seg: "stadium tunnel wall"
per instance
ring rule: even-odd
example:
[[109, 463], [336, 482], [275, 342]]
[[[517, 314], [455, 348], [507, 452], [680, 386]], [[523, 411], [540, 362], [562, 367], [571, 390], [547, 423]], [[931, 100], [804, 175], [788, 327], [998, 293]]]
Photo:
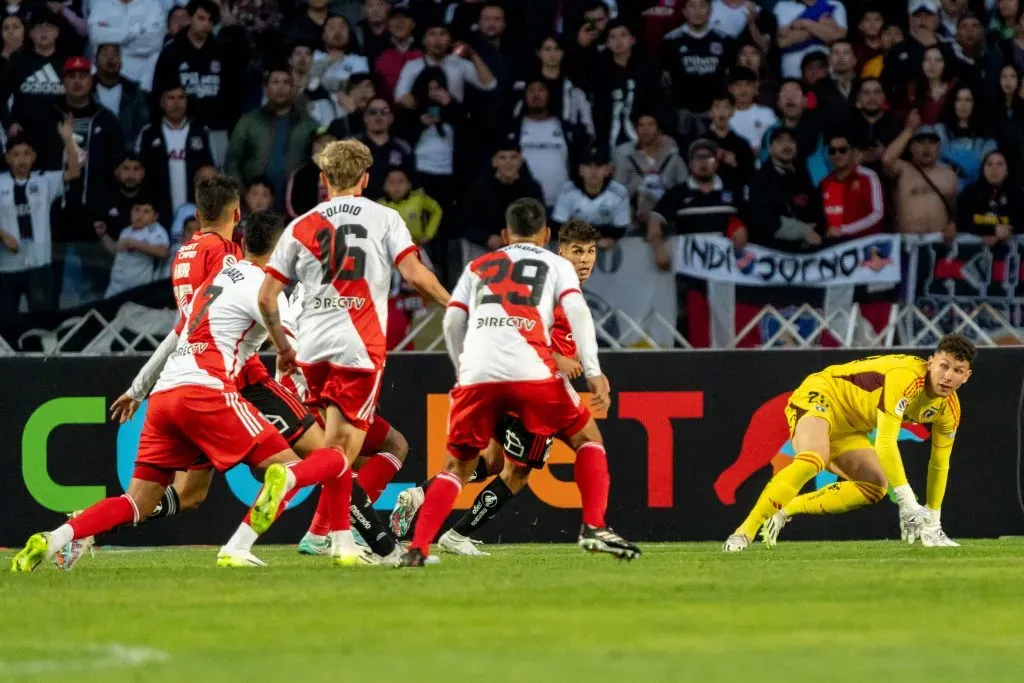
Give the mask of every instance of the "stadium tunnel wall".
[[[863, 352], [826, 350], [775, 350], [771, 351], [610, 352], [602, 355], [603, 365], [613, 387], [613, 406], [600, 421], [608, 449], [612, 478], [609, 523], [627, 537], [641, 541], [721, 541], [739, 523], [774, 469], [786, 465], [786, 428], [782, 410], [787, 396], [804, 376], [824, 366], [864, 356]], [[67, 512], [120, 492], [129, 475], [142, 416], [121, 427], [109, 421], [107, 407], [124, 390], [143, 361], [138, 357], [17, 357], [0, 359], [0, 372], [6, 380], [0, 398], [0, 448], [5, 466], [0, 471], [0, 490], [5, 510], [0, 526], [0, 546], [20, 545], [31, 532], [57, 526]], [[1024, 533], [1024, 515], [1019, 498], [1024, 348], [983, 349], [971, 379], [961, 391], [963, 418], [957, 438], [943, 513], [943, 524], [952, 537], [989, 537]], [[396, 354], [388, 360], [380, 412], [407, 436], [411, 450], [405, 466], [378, 505], [388, 509], [399, 490], [438, 470], [444, 459], [444, 439], [452, 372], [448, 358], [439, 354]], [[579, 498], [572, 480], [571, 451], [558, 445], [546, 470], [534, 472], [530, 485], [486, 530], [482, 538], [488, 542], [574, 541], [579, 525]], [[237, 470], [227, 477], [218, 476], [202, 509], [107, 535], [101, 542], [114, 545], [220, 544], [231, 534], [259, 484]], [[835, 517], [802, 519], [786, 528], [786, 539], [878, 539], [898, 536], [896, 506], [887, 501], [871, 508]], [[901, 448], [914, 489], [923, 495], [929, 444], [919, 428], [905, 428]], [[268, 534], [267, 542], [297, 542], [312, 516], [315, 493], [295, 505]], [[469, 485], [457, 503], [466, 509], [482, 485]], [[824, 474], [814, 484], [827, 485], [830, 479]]]

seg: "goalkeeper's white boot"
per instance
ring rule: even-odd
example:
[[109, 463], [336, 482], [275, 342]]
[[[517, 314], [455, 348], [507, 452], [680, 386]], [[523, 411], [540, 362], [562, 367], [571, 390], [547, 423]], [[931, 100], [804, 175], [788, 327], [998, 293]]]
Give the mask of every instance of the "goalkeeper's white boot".
[[740, 552], [748, 549], [752, 539], [741, 533], [736, 533], [729, 536], [722, 547], [723, 552]]
[[770, 549], [775, 548], [779, 534], [785, 525], [790, 521], [790, 517], [780, 510], [766, 520], [760, 531], [763, 544]]
[[452, 530], [449, 530], [438, 539], [438, 545], [441, 550], [452, 554], [466, 556], [489, 556], [489, 553], [479, 550], [473, 542], [472, 539]]
[[939, 524], [932, 524], [923, 528], [920, 537], [923, 546], [928, 547], [959, 547], [962, 545], [949, 538]]

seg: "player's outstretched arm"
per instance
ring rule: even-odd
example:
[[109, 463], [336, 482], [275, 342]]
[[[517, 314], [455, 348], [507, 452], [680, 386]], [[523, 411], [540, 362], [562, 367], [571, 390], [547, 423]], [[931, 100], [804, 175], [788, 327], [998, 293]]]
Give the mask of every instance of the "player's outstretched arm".
[[403, 278], [421, 294], [425, 297], [443, 306], [447, 306], [451, 298], [449, 293], [441, 284], [433, 273], [415, 256], [401, 259], [397, 265], [398, 270]]
[[278, 299], [285, 287], [284, 283], [269, 273], [265, 278], [260, 290], [258, 300], [258, 305], [265, 327], [272, 342], [278, 350], [278, 370], [284, 374], [292, 371], [295, 366], [295, 352], [289, 343], [282, 323]]
[[947, 413], [947, 417], [934, 423], [932, 427], [932, 446], [930, 456], [926, 488], [926, 505], [936, 518], [941, 508], [947, 485], [950, 460], [959, 418], [959, 404], [957, 401], [955, 413], [951, 408]]

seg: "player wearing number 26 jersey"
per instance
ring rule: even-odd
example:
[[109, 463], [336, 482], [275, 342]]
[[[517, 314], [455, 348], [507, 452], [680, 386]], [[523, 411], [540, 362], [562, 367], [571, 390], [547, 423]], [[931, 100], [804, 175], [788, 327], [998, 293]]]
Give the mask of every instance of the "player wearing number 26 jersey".
[[283, 283], [296, 280], [302, 284], [303, 297], [298, 317], [297, 360], [309, 388], [309, 402], [320, 407], [326, 402], [337, 404], [349, 422], [365, 429], [369, 426], [380, 385], [386, 350], [387, 302], [393, 266], [418, 253], [408, 230], [398, 213], [362, 196], [335, 197], [291, 223], [280, 240], [266, 271]]

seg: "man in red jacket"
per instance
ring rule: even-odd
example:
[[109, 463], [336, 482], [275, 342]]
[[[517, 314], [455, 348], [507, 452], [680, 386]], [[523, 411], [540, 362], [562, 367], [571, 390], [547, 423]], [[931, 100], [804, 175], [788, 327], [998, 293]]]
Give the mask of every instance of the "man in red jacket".
[[827, 226], [827, 238], [833, 241], [841, 241], [861, 237], [883, 231], [885, 212], [884, 194], [880, 180], [875, 172], [857, 163], [856, 152], [848, 137], [837, 133], [826, 139], [826, 149], [834, 170], [820, 184]]

